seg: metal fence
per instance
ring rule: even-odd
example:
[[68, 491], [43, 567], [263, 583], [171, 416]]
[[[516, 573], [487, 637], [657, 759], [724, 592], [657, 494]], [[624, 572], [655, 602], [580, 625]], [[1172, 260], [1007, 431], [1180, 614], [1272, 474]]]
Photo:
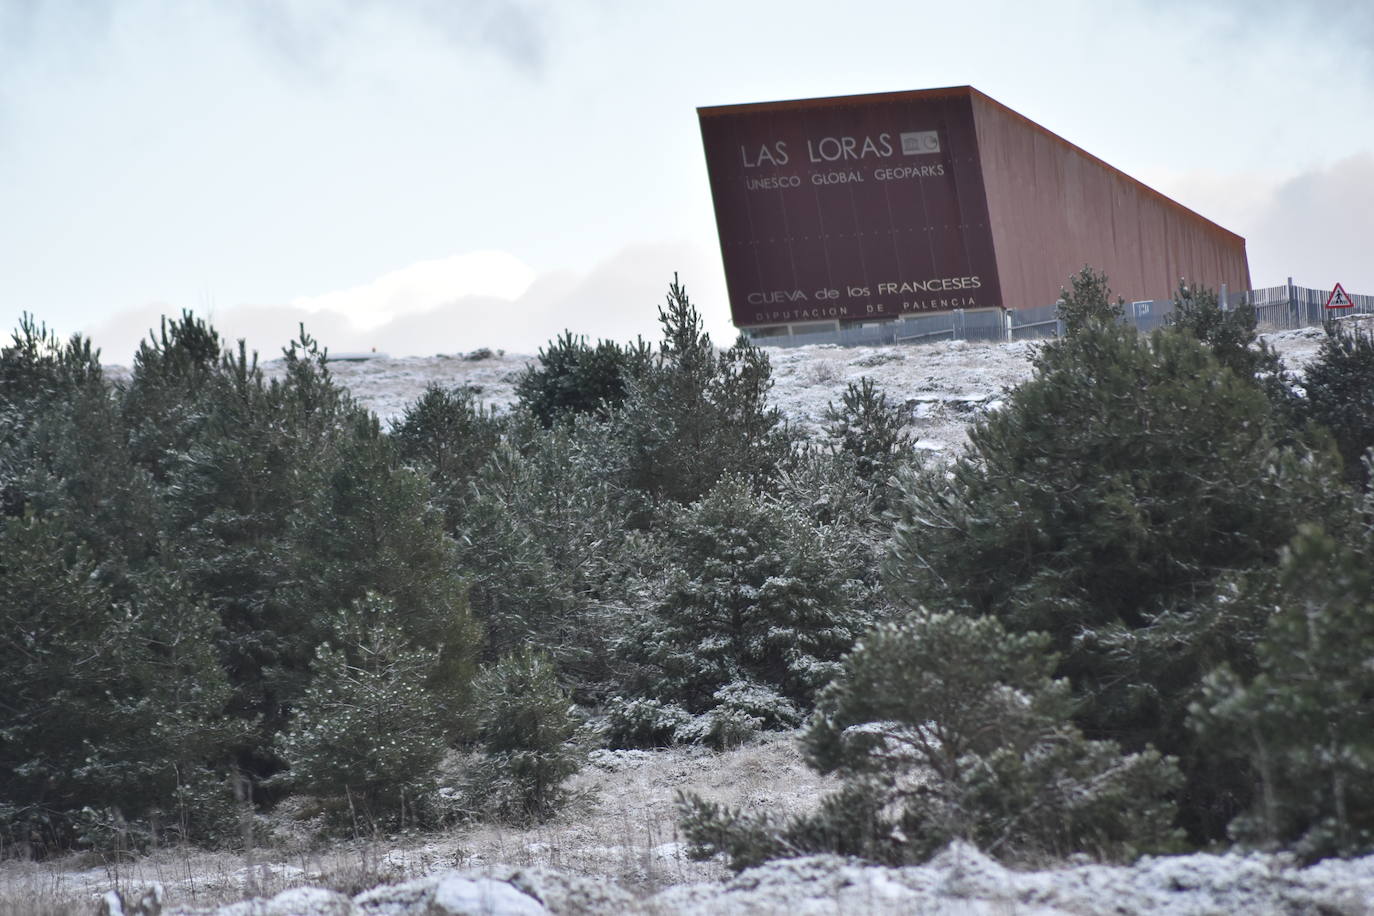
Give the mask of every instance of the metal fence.
[[887, 322], [844, 327], [823, 326], [812, 329], [803, 326], [786, 335], [752, 337], [757, 345], [791, 347], [812, 344], [834, 344], [842, 346], [868, 346], [899, 343], [916, 343], [948, 339], [1001, 341], [1007, 339], [1003, 312], [999, 309], [959, 310], [928, 315], [910, 316]]
[[1351, 308], [1327, 310], [1325, 306], [1331, 294], [1331, 290], [1314, 289], [1295, 286], [1290, 281], [1287, 285], [1253, 290], [1244, 293], [1242, 301], [1255, 309], [1257, 322], [1261, 330], [1283, 330], [1309, 326], [1319, 326], [1332, 317], [1340, 318], [1355, 314], [1374, 314], [1374, 296], [1358, 294], [1348, 296], [1353, 304]]
[[[868, 346], [948, 340], [1008, 341], [1062, 336], [1064, 328], [1058, 317], [1057, 303], [1033, 308], [963, 310], [907, 317], [882, 323], [843, 327], [837, 325], [791, 329], [781, 334], [752, 336], [757, 345], [789, 347], [819, 344], [846, 346]], [[1357, 294], [1349, 295], [1354, 307], [1337, 311], [1325, 309], [1331, 291], [1294, 286], [1290, 281], [1288, 285], [1228, 294], [1224, 289], [1218, 296], [1223, 308], [1254, 307], [1260, 331], [1316, 326], [1331, 318], [1359, 314], [1374, 314], [1374, 296]], [[1170, 299], [1126, 302], [1123, 321], [1147, 333], [1167, 324], [1176, 305]]]

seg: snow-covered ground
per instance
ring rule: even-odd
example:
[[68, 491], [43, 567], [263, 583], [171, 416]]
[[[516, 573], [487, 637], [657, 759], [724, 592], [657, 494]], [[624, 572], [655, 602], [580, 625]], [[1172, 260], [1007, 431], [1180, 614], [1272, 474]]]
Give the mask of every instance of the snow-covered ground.
[[[1167, 914], [1277, 913], [1374, 914], [1374, 857], [1301, 869], [1283, 855], [1194, 855], [1144, 860], [1128, 868], [1072, 863], [1034, 871], [1010, 871], [968, 847], [954, 846], [926, 866], [883, 870], [824, 856], [778, 862], [732, 877], [719, 862], [688, 861], [676, 824], [674, 797], [680, 789], [746, 809], [799, 810], [813, 803], [831, 784], [804, 767], [791, 735], [773, 734], [738, 750], [719, 755], [699, 749], [598, 752], [572, 782], [576, 800], [549, 823], [527, 830], [486, 825], [459, 829], [447, 834], [314, 847], [277, 816], [278, 840], [249, 856], [164, 850], [129, 864], [72, 858], [50, 863], [0, 862], [0, 914], [88, 913], [112, 886], [129, 892], [156, 882], [164, 889], [167, 912], [204, 912], [231, 903], [222, 915], [357, 914], [384, 916], [459, 913], [925, 913], [948, 914]], [[868, 375], [892, 398], [913, 407], [913, 430], [923, 448], [951, 455], [964, 444], [967, 421], [998, 402], [1004, 389], [1028, 378], [1034, 343], [994, 344], [952, 341], [907, 347], [769, 349], [775, 379], [774, 400], [792, 421], [814, 429], [847, 383]], [[484, 402], [503, 409], [514, 401], [514, 383], [530, 356], [497, 355], [480, 360], [440, 356], [335, 363], [336, 377], [386, 422], [394, 420], [431, 384], [475, 387]], [[1323, 335], [1319, 328], [1266, 336], [1296, 373], [1315, 352]]]
[[1195, 916], [1203, 914], [1319, 914], [1351, 916], [1374, 913], [1374, 857], [1300, 867], [1287, 855], [1198, 854], [1144, 859], [1129, 867], [1072, 862], [1037, 870], [1010, 870], [965, 845], [953, 845], [925, 866], [890, 869], [825, 856], [779, 861], [732, 876], [717, 862], [691, 862], [676, 828], [673, 801], [677, 791], [690, 791], [745, 809], [799, 810], [834, 785], [805, 768], [791, 734], [773, 734], [723, 755], [699, 749], [598, 752], [572, 783], [578, 799], [548, 824], [526, 830], [483, 825], [442, 835], [345, 843], [321, 850], [286, 836], [249, 856], [165, 850], [133, 863], [6, 863], [0, 866], [0, 913], [92, 913], [100, 896], [117, 887], [130, 899], [154, 884], [161, 887], [166, 916], [214, 913], [218, 916], [445, 916], [461, 914], [594, 913], [711, 916], [715, 914], [938, 914], [942, 916], [1062, 916], [1092, 914]]
[[[963, 429], [974, 412], [995, 402], [1003, 388], [1018, 383], [1030, 373], [1028, 357], [1035, 343], [992, 344], [980, 342], [948, 341], [923, 346], [842, 348], [831, 346], [810, 346], [793, 349], [768, 348], [775, 384], [771, 400], [794, 422], [814, 431], [819, 427], [828, 404], [839, 401], [847, 383], [869, 376], [894, 400], [908, 403], [913, 413], [913, 429], [922, 448], [940, 451], [956, 447], [965, 440]], [[386, 423], [396, 421], [429, 384], [472, 387], [484, 403], [503, 410], [514, 403], [518, 375], [535, 358], [525, 355], [504, 355], [478, 360], [439, 356], [378, 359], [330, 364], [336, 378]]]
[[[1002, 391], [1030, 377], [1030, 356], [1041, 343], [1029, 341], [998, 343], [970, 341], [943, 341], [916, 345], [844, 348], [830, 345], [766, 349], [774, 371], [773, 402], [794, 422], [813, 430], [819, 427], [828, 404], [839, 401], [846, 384], [868, 376], [892, 399], [910, 405], [913, 417], [911, 429], [920, 448], [949, 454], [966, 443], [965, 427], [977, 412], [998, 403]], [[528, 355], [505, 354], [477, 361], [455, 356], [391, 358], [330, 364], [337, 379], [386, 423], [396, 420], [430, 383], [446, 387], [471, 386], [485, 403], [503, 410], [515, 402], [515, 385], [521, 371], [536, 358]], [[1306, 328], [1263, 336], [1296, 371], [1314, 355], [1324, 334], [1320, 328]]]
[[[911, 431], [922, 449], [951, 455], [966, 442], [965, 428], [976, 412], [998, 404], [1002, 391], [1030, 377], [1030, 357], [1041, 342], [941, 341], [916, 345], [846, 348], [830, 345], [766, 349], [773, 368], [772, 400], [791, 421], [813, 431], [820, 427], [828, 404], [839, 401], [846, 384], [868, 376], [893, 400], [905, 403], [912, 409]], [[534, 355], [498, 352], [476, 360], [459, 354], [330, 362], [331, 372], [386, 424], [397, 421], [428, 385], [472, 387], [482, 402], [499, 410], [507, 409], [516, 401], [515, 386], [523, 369], [537, 360]], [[1281, 354], [1289, 368], [1298, 372], [1315, 353], [1324, 334], [1318, 327], [1262, 335]], [[113, 379], [127, 378], [128, 369], [120, 365], [106, 367]], [[281, 360], [273, 359], [262, 364], [269, 374], [281, 371]]]

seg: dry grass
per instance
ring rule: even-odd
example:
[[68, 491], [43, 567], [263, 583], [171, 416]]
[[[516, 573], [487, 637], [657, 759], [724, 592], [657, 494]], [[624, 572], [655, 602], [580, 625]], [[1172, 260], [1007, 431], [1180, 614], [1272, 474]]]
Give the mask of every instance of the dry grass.
[[601, 752], [569, 782], [575, 798], [554, 820], [528, 828], [483, 823], [423, 836], [311, 845], [283, 824], [276, 845], [243, 855], [182, 848], [161, 850], [129, 862], [103, 861], [89, 854], [38, 863], [14, 861], [0, 863], [0, 916], [88, 916], [106, 890], [136, 891], [154, 882], [164, 885], [168, 907], [208, 907], [258, 896], [264, 898], [297, 885], [325, 886], [353, 896], [368, 888], [457, 867], [481, 871], [506, 866], [545, 866], [576, 875], [609, 879], [642, 897], [672, 885], [719, 880], [728, 874], [719, 862], [690, 862], [678, 830], [674, 800], [680, 790], [749, 810], [806, 808], [833, 783], [805, 769], [791, 735], [769, 735], [752, 744], [721, 755], [702, 749], [675, 749], [651, 752]]

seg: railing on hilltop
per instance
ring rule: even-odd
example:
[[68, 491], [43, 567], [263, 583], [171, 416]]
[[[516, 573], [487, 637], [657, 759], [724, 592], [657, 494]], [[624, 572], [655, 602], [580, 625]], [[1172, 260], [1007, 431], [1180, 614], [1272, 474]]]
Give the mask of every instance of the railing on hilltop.
[[[1061, 336], [1064, 329], [1057, 316], [1057, 303], [1033, 308], [962, 310], [926, 315], [908, 316], [892, 321], [864, 326], [823, 328], [814, 330], [798, 329], [783, 335], [753, 337], [757, 345], [789, 347], [817, 344], [848, 346], [870, 346], [900, 343], [921, 343], [940, 340], [1007, 341]], [[1357, 314], [1374, 314], [1374, 295], [1351, 294], [1352, 308], [1328, 311], [1325, 307], [1331, 291], [1294, 286], [1290, 281], [1288, 285], [1219, 295], [1226, 310], [1246, 305], [1254, 307], [1260, 331], [1285, 330], [1323, 324], [1326, 320]], [[1171, 299], [1126, 302], [1124, 320], [1143, 332], [1166, 325], [1175, 305]]]
[[1325, 309], [1332, 291], [1299, 287], [1290, 283], [1284, 286], [1252, 290], [1244, 293], [1242, 301], [1254, 307], [1260, 330], [1284, 330], [1309, 326], [1318, 326], [1331, 318], [1340, 318], [1355, 314], [1374, 314], [1374, 296], [1358, 294], [1349, 295], [1353, 307], [1346, 309]]

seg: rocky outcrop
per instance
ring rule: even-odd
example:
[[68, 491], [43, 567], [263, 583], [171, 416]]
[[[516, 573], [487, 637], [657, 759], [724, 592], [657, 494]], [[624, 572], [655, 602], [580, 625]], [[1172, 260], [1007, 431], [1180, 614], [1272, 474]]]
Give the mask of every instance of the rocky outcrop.
[[163, 911], [162, 916], [541, 916], [545, 914], [618, 913], [636, 909], [637, 898], [610, 882], [574, 876], [543, 868], [500, 868], [479, 873], [468, 871], [451, 871], [369, 890], [350, 898], [338, 892], [320, 888], [298, 888], [282, 892], [269, 899], [254, 899], [216, 908], [173, 908]]
[[1200, 913], [1325, 913], [1342, 916], [1374, 913], [1374, 859], [1330, 860], [1303, 869], [1287, 856], [1262, 854], [1192, 855], [1146, 858], [1132, 866], [1084, 864], [1034, 871], [1012, 870], [965, 844], [955, 843], [926, 865], [885, 869], [828, 855], [776, 861], [744, 872], [725, 882], [675, 885], [650, 896], [635, 896], [608, 880], [575, 876], [545, 868], [498, 868], [481, 871], [452, 871], [369, 890], [352, 898], [321, 888], [297, 888], [268, 899], [251, 900], [211, 910], [165, 909], [162, 916], [535, 916], [539, 914], [770, 914], [893, 914], [1065, 916], [1094, 913], [1190, 916]]

